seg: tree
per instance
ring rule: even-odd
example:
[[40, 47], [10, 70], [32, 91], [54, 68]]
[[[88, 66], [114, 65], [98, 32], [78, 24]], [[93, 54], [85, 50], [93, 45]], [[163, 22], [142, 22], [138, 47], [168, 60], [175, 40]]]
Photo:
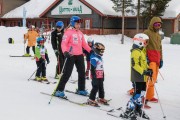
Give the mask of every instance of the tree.
[[133, 3], [132, 5], [132, 0], [111, 0], [114, 4], [113, 9], [117, 12], [122, 12], [122, 31], [121, 44], [124, 44], [124, 23], [125, 13], [130, 13], [128, 12], [134, 13], [133, 9], [131, 9], [134, 5]]
[[150, 19], [154, 16], [163, 16], [166, 8], [169, 6], [167, 4], [172, 0], [143, 0], [141, 3], [141, 7], [143, 8], [143, 12], [141, 13], [143, 17], [143, 19], [149, 23]]

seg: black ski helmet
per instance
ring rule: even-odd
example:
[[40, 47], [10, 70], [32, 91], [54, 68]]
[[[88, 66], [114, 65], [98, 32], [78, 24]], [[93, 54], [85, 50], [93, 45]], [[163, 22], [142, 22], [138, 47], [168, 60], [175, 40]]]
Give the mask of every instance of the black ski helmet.
[[94, 52], [98, 55], [103, 56], [104, 51], [105, 49], [105, 47], [102, 43], [96, 42], [93, 47], [94, 48], [92, 48]]

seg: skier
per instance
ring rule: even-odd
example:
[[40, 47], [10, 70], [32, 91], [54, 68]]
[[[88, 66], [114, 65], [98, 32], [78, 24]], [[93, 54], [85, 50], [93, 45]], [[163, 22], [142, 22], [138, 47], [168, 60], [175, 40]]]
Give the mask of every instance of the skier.
[[134, 86], [135, 92], [131, 99], [128, 101], [126, 110], [123, 116], [125, 118], [130, 118], [136, 120], [138, 115], [139, 116], [141, 117], [141, 116], [146, 119], [150, 119], [149, 118], [146, 114], [142, 109], [142, 102], [145, 103], [142, 100], [145, 94], [146, 90], [146, 80], [149, 80], [145, 78], [148, 77], [152, 77], [152, 69], [148, 69], [148, 65], [147, 63], [146, 56], [143, 51], [143, 49], [146, 45], [149, 38], [146, 34], [140, 33], [138, 34], [136, 34], [133, 39], [133, 44], [131, 52], [131, 81], [133, 82]]
[[35, 55], [35, 51], [36, 39], [39, 35], [35, 30], [35, 26], [33, 25], [31, 25], [28, 31], [24, 36], [24, 44], [25, 44], [27, 40], [28, 42], [26, 49], [26, 54], [23, 55], [26, 56], [32, 56], [30, 54], [30, 50], [29, 50], [31, 46], [32, 48], [32, 49]]
[[61, 46], [62, 38], [64, 34], [64, 23], [62, 21], [58, 21], [56, 24], [56, 28], [51, 34], [51, 41], [52, 47], [54, 51], [57, 58], [57, 64], [56, 68], [55, 79], [59, 79], [59, 76], [62, 71], [62, 69], [64, 62], [64, 56], [62, 52]]
[[[83, 50], [84, 53], [86, 57], [87, 67], [86, 68], [85, 79], [89, 80], [89, 76], [90, 64], [90, 53], [85, 50]], [[89, 37], [87, 40], [88, 45], [92, 48], [94, 44], [94, 41], [92, 37]]]
[[157, 103], [158, 101], [158, 99], [154, 97], [154, 92], [155, 94], [154, 87], [154, 86], [157, 80], [158, 73], [160, 68], [162, 68], [163, 64], [162, 48], [161, 37], [159, 33], [159, 31], [161, 27], [162, 22], [160, 18], [158, 17], [153, 17], [150, 22], [148, 29], [149, 30], [145, 30], [144, 32], [149, 38], [148, 44], [146, 48], [147, 48], [147, 56], [149, 60], [149, 65], [150, 67], [153, 71], [152, 81], [150, 81], [147, 92], [147, 94], [146, 98], [148, 101]]
[[[71, 75], [73, 69], [74, 63], [76, 67], [78, 74], [78, 85], [77, 94], [83, 95], [87, 95], [88, 93], [85, 89], [85, 66], [83, 52], [82, 48], [89, 52], [91, 51], [92, 52], [91, 48], [88, 45], [85, 40], [83, 33], [79, 30], [82, 22], [82, 20], [80, 17], [76, 16], [72, 16], [70, 20], [70, 26], [65, 32], [62, 41], [61, 45], [63, 54], [64, 54], [66, 61], [67, 59], [64, 69], [63, 74], [57, 87], [56, 91], [54, 95], [58, 97], [65, 97], [64, 91], [66, 83]], [[72, 50], [70, 53], [70, 48], [72, 48]]]
[[46, 47], [44, 45], [45, 40], [41, 37], [38, 37], [37, 40], [37, 45], [35, 49], [35, 56], [34, 56], [36, 60], [36, 64], [38, 69], [37, 70], [35, 80], [39, 81], [44, 80], [42, 81], [47, 81], [46, 74], [46, 67], [45, 61], [46, 59], [48, 65], [50, 63]]
[[[90, 58], [91, 68], [92, 84], [92, 89], [90, 93], [89, 99], [88, 100], [88, 104], [92, 106], [99, 106], [98, 103], [99, 101], [99, 103], [107, 105], [109, 105], [106, 99], [104, 99], [104, 84], [103, 86], [104, 80], [104, 74], [103, 61], [102, 57], [105, 49], [105, 47], [102, 43], [98, 43], [99, 42], [95, 43], [95, 44], [92, 49], [93, 49], [94, 53], [91, 54]], [[99, 95], [98, 102], [97, 102], [95, 101], [97, 92], [99, 92]]]

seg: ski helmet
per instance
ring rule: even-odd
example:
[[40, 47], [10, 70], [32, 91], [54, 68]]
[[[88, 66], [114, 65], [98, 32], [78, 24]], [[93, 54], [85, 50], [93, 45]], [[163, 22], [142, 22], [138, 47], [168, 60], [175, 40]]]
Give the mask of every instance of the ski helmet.
[[41, 41], [44, 42], [44, 39], [42, 37], [38, 37], [36, 40], [39, 45]]
[[56, 23], [56, 27], [60, 27], [62, 30], [64, 27], [64, 23], [61, 21], [59, 21]]
[[139, 33], [135, 35], [133, 39], [133, 44], [134, 44], [140, 47], [144, 47], [147, 43], [147, 40], [149, 40], [149, 38], [146, 34], [142, 33]]
[[74, 27], [76, 22], [78, 23], [82, 23], [82, 19], [78, 16], [72, 16], [70, 20], [70, 26]]
[[95, 53], [100, 56], [104, 56], [103, 55], [105, 48], [105, 47], [102, 43], [96, 42], [93, 47], [94, 48], [92, 48]]

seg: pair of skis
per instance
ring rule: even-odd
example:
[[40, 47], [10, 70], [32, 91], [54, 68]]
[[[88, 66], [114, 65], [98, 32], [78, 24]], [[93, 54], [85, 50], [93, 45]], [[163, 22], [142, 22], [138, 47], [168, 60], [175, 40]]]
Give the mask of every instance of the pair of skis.
[[42, 80], [30, 79], [30, 80], [34, 81], [45, 84], [56, 84], [58, 82], [54, 81], [54, 82], [47, 80]]

